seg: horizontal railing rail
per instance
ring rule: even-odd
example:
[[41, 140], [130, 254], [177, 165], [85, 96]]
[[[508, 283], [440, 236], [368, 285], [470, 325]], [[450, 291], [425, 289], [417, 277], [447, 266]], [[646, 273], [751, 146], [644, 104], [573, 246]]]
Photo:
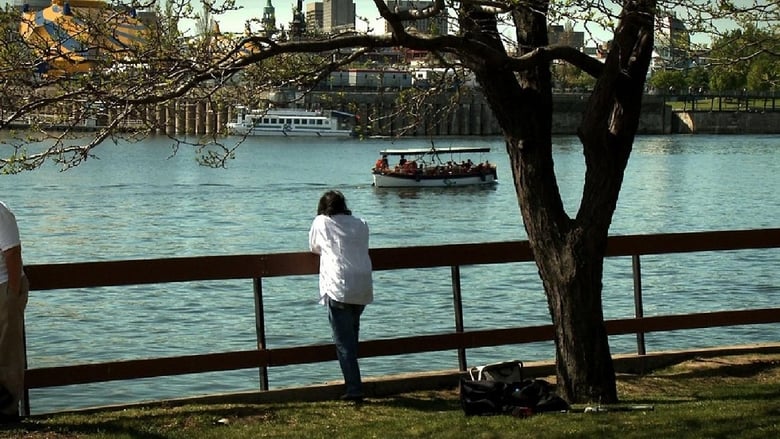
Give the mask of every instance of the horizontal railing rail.
[[[318, 257], [308, 252], [252, 255], [211, 256], [95, 262], [83, 262], [31, 265], [25, 267], [32, 290], [66, 289], [176, 282], [259, 278], [314, 274], [318, 273]], [[506, 242], [370, 249], [374, 271], [414, 268], [423, 268], [534, 261], [528, 241], [510, 241]], [[673, 253], [767, 248], [780, 247], [780, 229], [752, 230], [615, 236], [608, 238], [607, 257]]]
[[[258, 349], [252, 350], [35, 368], [26, 370], [26, 389], [130, 379], [253, 368], [261, 368], [261, 389], [267, 389], [267, 367], [310, 363], [335, 360], [336, 356], [332, 344], [265, 349], [261, 278], [316, 274], [318, 270], [318, 257], [308, 252], [256, 255], [238, 255], [30, 265], [25, 267], [32, 290], [51, 290], [160, 283], [241, 279], [255, 280], [258, 327]], [[643, 317], [641, 310], [641, 287], [638, 256], [688, 252], [780, 248], [780, 229], [749, 230], [619, 236], [609, 237], [607, 257], [626, 256], [634, 257], [635, 299], [638, 304], [636, 318], [610, 320], [606, 322], [608, 334], [643, 334], [648, 332], [736, 325], [774, 323], [780, 322], [780, 308], [727, 311], [665, 316]], [[462, 322], [458, 267], [468, 265], [531, 262], [534, 256], [527, 241], [370, 249], [374, 271], [452, 266], [456, 321]], [[464, 349], [553, 340], [552, 325], [467, 331], [457, 324], [455, 332], [399, 338], [361, 341], [361, 357], [371, 357], [458, 349], [461, 369], [465, 367]], [[638, 353], [645, 353], [641, 345]]]

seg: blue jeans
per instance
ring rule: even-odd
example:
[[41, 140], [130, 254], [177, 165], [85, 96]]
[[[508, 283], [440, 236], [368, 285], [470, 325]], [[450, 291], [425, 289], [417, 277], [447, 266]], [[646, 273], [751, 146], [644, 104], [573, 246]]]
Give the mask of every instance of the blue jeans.
[[337, 357], [344, 377], [346, 388], [346, 396], [362, 396], [362, 385], [360, 371], [358, 363], [358, 346], [360, 317], [366, 305], [357, 305], [328, 300], [329, 321], [332, 329], [332, 335], [337, 351]]

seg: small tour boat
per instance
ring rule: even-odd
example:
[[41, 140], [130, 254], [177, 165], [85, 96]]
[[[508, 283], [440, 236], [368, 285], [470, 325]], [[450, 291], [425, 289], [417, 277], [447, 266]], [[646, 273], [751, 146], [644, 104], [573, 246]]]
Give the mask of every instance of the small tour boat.
[[[485, 153], [490, 151], [490, 147], [460, 147], [438, 148], [433, 147], [426, 149], [389, 149], [380, 151], [380, 157], [372, 170], [374, 187], [440, 187], [486, 185], [496, 184], [498, 180], [496, 166], [488, 161], [473, 162], [470, 158], [465, 160], [455, 159], [457, 154], [460, 158], [463, 154], [476, 153]], [[388, 156], [400, 156], [396, 163], [389, 163]]]
[[238, 114], [235, 122], [228, 123], [227, 128], [231, 134], [259, 136], [298, 136], [345, 137], [354, 135], [356, 116], [349, 113], [332, 110], [315, 110], [276, 108], [270, 108], [266, 110], [250, 110], [243, 107], [237, 107]]

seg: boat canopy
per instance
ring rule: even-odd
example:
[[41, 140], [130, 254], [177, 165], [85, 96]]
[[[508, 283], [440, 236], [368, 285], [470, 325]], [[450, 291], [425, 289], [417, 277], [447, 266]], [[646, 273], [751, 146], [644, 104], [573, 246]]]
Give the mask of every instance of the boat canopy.
[[418, 155], [435, 154], [458, 153], [485, 153], [490, 152], [490, 147], [448, 147], [446, 148], [409, 149], [388, 149], [380, 151], [380, 155]]
[[336, 116], [341, 117], [349, 117], [349, 118], [357, 116], [354, 114], [341, 111], [333, 110], [332, 109], [331, 113]]

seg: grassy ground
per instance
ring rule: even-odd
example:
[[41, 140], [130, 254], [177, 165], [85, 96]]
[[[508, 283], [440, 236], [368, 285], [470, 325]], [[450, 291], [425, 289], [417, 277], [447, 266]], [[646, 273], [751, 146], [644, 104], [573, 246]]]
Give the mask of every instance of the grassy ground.
[[690, 361], [645, 376], [619, 375], [618, 380], [621, 407], [647, 405], [653, 409], [583, 413], [584, 406], [577, 406], [569, 413], [538, 414], [525, 419], [507, 416], [466, 417], [461, 410], [456, 390], [418, 392], [386, 398], [369, 399], [361, 405], [335, 401], [326, 402], [246, 405], [190, 405], [179, 407], [116, 410], [85, 414], [61, 414], [29, 418], [15, 427], [0, 427], [0, 438], [64, 439], [69, 438], [326, 438], [468, 438], [491, 439], [524, 437], [569, 438], [597, 437], [602, 438], [761, 438], [780, 437], [780, 355], [743, 355]]

